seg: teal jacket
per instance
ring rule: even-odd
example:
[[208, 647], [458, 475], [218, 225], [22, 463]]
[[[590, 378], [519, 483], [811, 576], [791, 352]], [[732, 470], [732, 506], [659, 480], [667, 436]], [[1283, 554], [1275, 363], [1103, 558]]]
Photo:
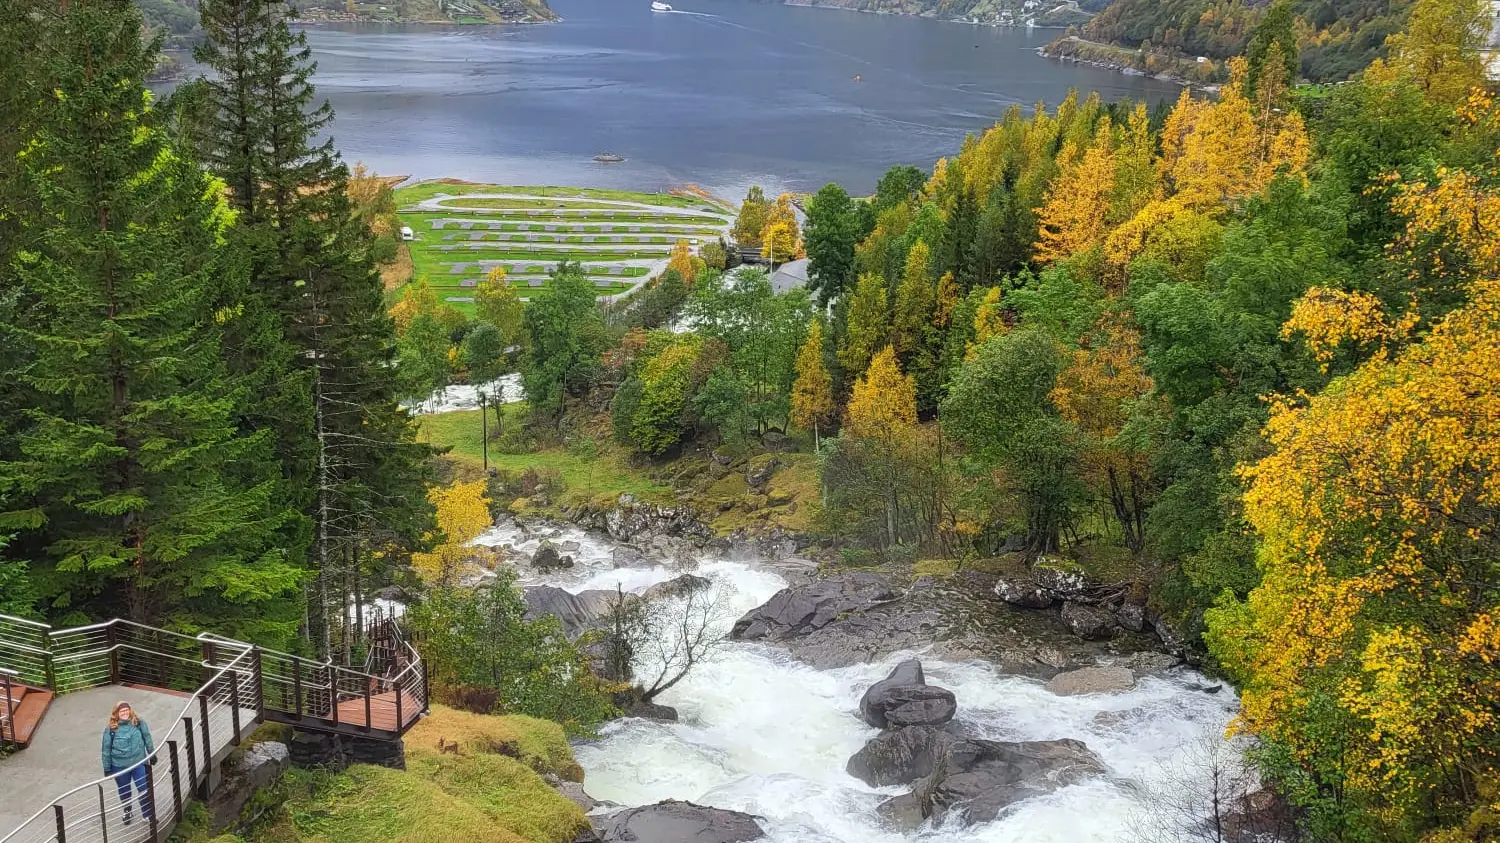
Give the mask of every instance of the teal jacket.
[[122, 720], [113, 731], [107, 725], [103, 731], [101, 749], [101, 761], [105, 773], [109, 774], [126, 769], [146, 758], [154, 750], [154, 743], [148, 727], [144, 721], [140, 721], [138, 726]]

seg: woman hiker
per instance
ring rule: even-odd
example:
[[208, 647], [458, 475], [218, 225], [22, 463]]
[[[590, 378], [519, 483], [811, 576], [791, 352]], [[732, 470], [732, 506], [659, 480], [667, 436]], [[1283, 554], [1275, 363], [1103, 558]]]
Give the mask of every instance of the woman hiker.
[[138, 794], [143, 817], [149, 820], [153, 814], [148, 789], [149, 765], [142, 763], [154, 749], [153, 739], [146, 723], [140, 719], [127, 702], [122, 701], [117, 703], [109, 718], [108, 724], [102, 735], [101, 759], [105, 774], [114, 776], [123, 809], [124, 823], [132, 823], [132, 810], [130, 802], [132, 781]]

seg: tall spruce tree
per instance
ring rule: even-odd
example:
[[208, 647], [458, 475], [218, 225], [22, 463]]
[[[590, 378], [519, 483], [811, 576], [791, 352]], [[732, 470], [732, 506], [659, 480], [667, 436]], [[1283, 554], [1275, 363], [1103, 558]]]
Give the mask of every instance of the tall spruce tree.
[[347, 615], [351, 585], [358, 601], [364, 559], [372, 545], [399, 556], [417, 546], [431, 513], [424, 490], [426, 448], [416, 444], [412, 421], [396, 406], [393, 327], [385, 312], [381, 286], [372, 253], [373, 235], [354, 217], [347, 193], [348, 172], [325, 135], [333, 111], [318, 99], [311, 81], [315, 68], [304, 36], [290, 29], [286, 4], [261, 0], [213, 0], [200, 6], [208, 41], [196, 54], [209, 73], [197, 90], [192, 145], [230, 187], [232, 205], [240, 211], [235, 233], [248, 259], [252, 291], [271, 305], [307, 384], [301, 411], [281, 434], [284, 473], [301, 487], [298, 502], [312, 523], [310, 566], [315, 571], [304, 632], [321, 655], [334, 653], [334, 618]]
[[20, 237], [27, 249], [15, 256], [16, 279], [30, 300], [19, 332], [31, 351], [17, 378], [33, 396], [15, 454], [0, 469], [18, 485], [1, 524], [23, 529], [16, 556], [33, 558], [38, 590], [56, 611], [87, 602], [94, 615], [119, 612], [139, 621], [212, 628], [273, 640], [295, 628], [299, 568], [286, 560], [276, 533], [293, 514], [283, 507], [267, 432], [245, 435], [236, 422], [244, 391], [225, 369], [220, 341], [235, 312], [217, 306], [243, 278], [221, 245], [227, 215], [218, 183], [172, 152], [150, 113], [143, 79], [156, 60], [156, 46], [141, 43], [141, 15], [128, 0], [78, 0], [58, 8], [35, 63], [48, 95], [30, 125], [21, 168], [26, 190], [35, 198], [35, 212], [20, 217]]

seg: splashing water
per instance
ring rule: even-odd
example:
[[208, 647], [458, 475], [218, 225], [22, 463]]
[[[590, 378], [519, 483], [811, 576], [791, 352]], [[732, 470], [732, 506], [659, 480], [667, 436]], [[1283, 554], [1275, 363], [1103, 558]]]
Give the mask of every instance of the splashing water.
[[[894, 654], [880, 663], [816, 671], [773, 646], [729, 641], [715, 659], [698, 667], [657, 701], [679, 709], [678, 724], [624, 718], [605, 726], [599, 739], [574, 748], [591, 796], [630, 807], [676, 798], [757, 815], [774, 843], [1124, 843], [1138, 839], [1133, 828], [1152, 792], [1182, 776], [1196, 743], [1222, 735], [1239, 702], [1231, 692], [1208, 695], [1188, 684], [1202, 677], [1144, 677], [1130, 692], [1058, 697], [1037, 680], [998, 674], [988, 663], [922, 659], [928, 682], [953, 690], [960, 705], [957, 719], [970, 734], [997, 740], [1081, 739], [1103, 760], [1110, 774], [1019, 802], [994, 821], [964, 828], [955, 822], [907, 835], [880, 824], [875, 807], [906, 787], [871, 788], [845, 772], [845, 763], [877, 732], [855, 716], [862, 692], [912, 653]], [[558, 540], [580, 541], [579, 568], [545, 580], [573, 592], [616, 585], [638, 592], [677, 573], [664, 566], [610, 569], [610, 541], [569, 529]], [[709, 559], [694, 571], [716, 582], [726, 624], [764, 602], [787, 583], [779, 576], [749, 563]]]

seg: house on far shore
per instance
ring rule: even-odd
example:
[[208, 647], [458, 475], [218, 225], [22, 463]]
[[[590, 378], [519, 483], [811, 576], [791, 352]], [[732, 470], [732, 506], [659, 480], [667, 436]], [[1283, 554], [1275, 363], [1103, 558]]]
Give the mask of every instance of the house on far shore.
[[780, 294], [793, 289], [806, 287], [808, 279], [807, 269], [808, 265], [808, 259], [801, 259], [787, 262], [779, 266], [771, 276], [771, 283], [775, 293]]

